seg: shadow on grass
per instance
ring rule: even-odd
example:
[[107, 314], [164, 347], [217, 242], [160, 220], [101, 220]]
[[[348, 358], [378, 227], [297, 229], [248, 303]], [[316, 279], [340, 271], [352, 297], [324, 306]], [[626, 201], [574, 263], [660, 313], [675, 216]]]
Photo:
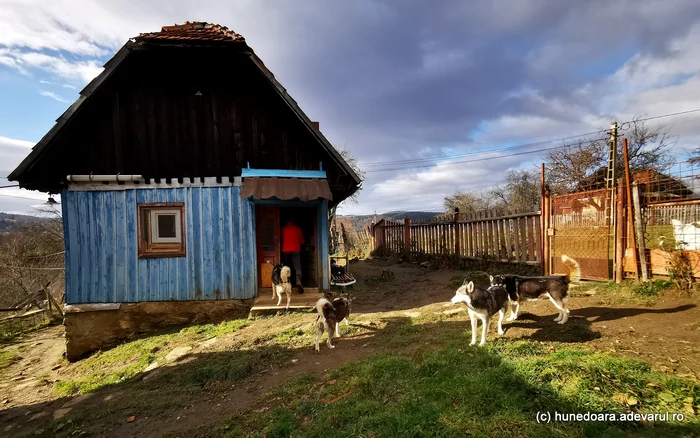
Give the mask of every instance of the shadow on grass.
[[616, 320], [643, 314], [668, 314], [682, 312], [695, 308], [695, 305], [688, 304], [665, 309], [604, 307], [588, 307], [572, 310], [567, 323], [561, 325], [553, 321], [557, 314], [556, 312], [545, 316], [539, 316], [526, 312], [520, 312], [516, 321], [504, 321], [503, 327], [507, 331], [511, 328], [519, 328], [536, 331], [520, 338], [538, 341], [551, 341], [567, 343], [584, 343], [603, 337], [600, 333], [593, 330], [591, 323]]
[[[564, 423], [538, 424], [536, 412], [623, 412], [636, 409], [646, 412], [680, 412], [685, 397], [700, 399], [700, 389], [683, 381], [653, 373], [645, 363], [585, 351], [560, 349], [550, 354], [545, 346], [536, 343], [496, 339], [492, 329], [486, 347], [469, 347], [469, 323], [463, 320], [443, 320], [418, 324], [419, 320], [403, 317], [385, 318], [366, 334], [354, 334], [334, 341], [337, 349], [329, 350], [323, 342], [320, 354], [315, 354], [311, 345], [289, 349], [293, 343], [262, 345], [245, 350], [203, 352], [184, 357], [175, 364], [137, 375], [93, 392], [91, 396], [65, 397], [53, 402], [11, 408], [0, 412], [0, 432], [9, 436], [67, 437], [72, 436], [129, 436], [136, 435], [289, 437], [424, 436], [624, 436], [634, 431], [639, 436], [677, 436], [700, 431], [696, 425], [674, 425], [657, 422], [653, 430], [629, 423]], [[263, 406], [258, 404], [255, 389], [263, 385], [276, 389]], [[614, 399], [617, 393], [632, 394], [640, 401], [632, 407], [623, 407]], [[356, 354], [370, 344], [381, 353]], [[55, 422], [53, 417], [60, 408], [72, 410]], [[279, 387], [284, 381], [312, 371], [316, 377], [307, 375]], [[327, 378], [337, 380], [334, 384], [316, 385]], [[661, 391], [671, 394], [664, 399], [657, 397]], [[137, 416], [135, 422], [126, 422], [131, 415]], [[225, 429], [211, 428], [228, 422]], [[330, 377], [318, 377], [330, 369]], [[236, 414], [238, 408], [251, 410]]]
[[[435, 436], [446, 437], [481, 436], [501, 437], [560, 436], [684, 436], [700, 433], [698, 424], [670, 424], [657, 421], [652, 429], [637, 422], [593, 421], [555, 421], [554, 412], [565, 413], [680, 412], [685, 397], [700, 395], [697, 387], [685, 385], [681, 380], [665, 378], [650, 371], [647, 365], [624, 358], [592, 353], [586, 350], [566, 349], [549, 354], [546, 346], [530, 342], [494, 341], [484, 347], [467, 347], [468, 337], [455, 335], [464, 329], [464, 322], [443, 321], [417, 332], [410, 329], [411, 323], [404, 318], [393, 318], [385, 333], [387, 344], [392, 345], [392, 338], [403, 337], [414, 347], [410, 352], [379, 353], [356, 363], [343, 365], [321, 378], [305, 375], [282, 386], [266, 398], [258, 411], [246, 411], [237, 415], [223, 428], [204, 435], [235, 437], [359, 437]], [[659, 391], [672, 393], [668, 399], [674, 408], [659, 401]], [[551, 421], [537, 422], [537, 414], [549, 412]], [[621, 399], [617, 394], [631, 394], [639, 400]], [[436, 346], [435, 338], [444, 341]]]

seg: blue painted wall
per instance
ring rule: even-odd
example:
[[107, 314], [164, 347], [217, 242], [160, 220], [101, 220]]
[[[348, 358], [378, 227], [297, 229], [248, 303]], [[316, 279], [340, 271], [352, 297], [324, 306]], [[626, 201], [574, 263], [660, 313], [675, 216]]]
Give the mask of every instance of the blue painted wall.
[[[167, 189], [132, 189], [117, 191], [65, 191], [61, 194], [66, 248], [66, 302], [70, 304], [87, 303], [187, 300], [244, 299], [254, 298], [257, 294], [257, 284], [254, 203], [240, 200], [240, 187], [217, 187], [205, 188], [191, 187]], [[184, 202], [186, 214], [186, 257], [138, 259], [137, 203], [152, 203], [156, 202]]]

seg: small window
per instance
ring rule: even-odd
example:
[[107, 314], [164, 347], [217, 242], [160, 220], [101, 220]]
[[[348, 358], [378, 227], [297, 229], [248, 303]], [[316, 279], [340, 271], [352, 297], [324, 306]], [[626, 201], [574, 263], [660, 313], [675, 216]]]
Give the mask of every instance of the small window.
[[164, 203], [162, 204], [142, 204], [138, 205], [139, 228], [139, 257], [176, 257], [185, 256], [185, 238], [184, 203]]

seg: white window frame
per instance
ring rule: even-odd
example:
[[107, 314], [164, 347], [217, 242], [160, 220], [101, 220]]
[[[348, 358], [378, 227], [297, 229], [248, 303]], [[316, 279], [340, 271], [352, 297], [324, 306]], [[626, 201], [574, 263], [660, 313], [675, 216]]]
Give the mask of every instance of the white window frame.
[[[182, 227], [181, 209], [155, 209], [150, 211], [150, 226], [151, 224], [150, 237], [151, 243], [182, 243], [181, 231]], [[175, 215], [175, 237], [171, 237], [165, 238], [159, 237], [158, 228], [158, 215]]]

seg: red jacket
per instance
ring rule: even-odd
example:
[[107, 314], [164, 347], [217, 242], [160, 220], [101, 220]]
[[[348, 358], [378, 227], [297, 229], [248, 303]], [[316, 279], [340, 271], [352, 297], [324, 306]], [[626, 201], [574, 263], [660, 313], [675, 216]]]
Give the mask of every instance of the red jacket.
[[301, 246], [305, 243], [302, 230], [294, 224], [289, 223], [282, 228], [282, 252], [300, 252]]

